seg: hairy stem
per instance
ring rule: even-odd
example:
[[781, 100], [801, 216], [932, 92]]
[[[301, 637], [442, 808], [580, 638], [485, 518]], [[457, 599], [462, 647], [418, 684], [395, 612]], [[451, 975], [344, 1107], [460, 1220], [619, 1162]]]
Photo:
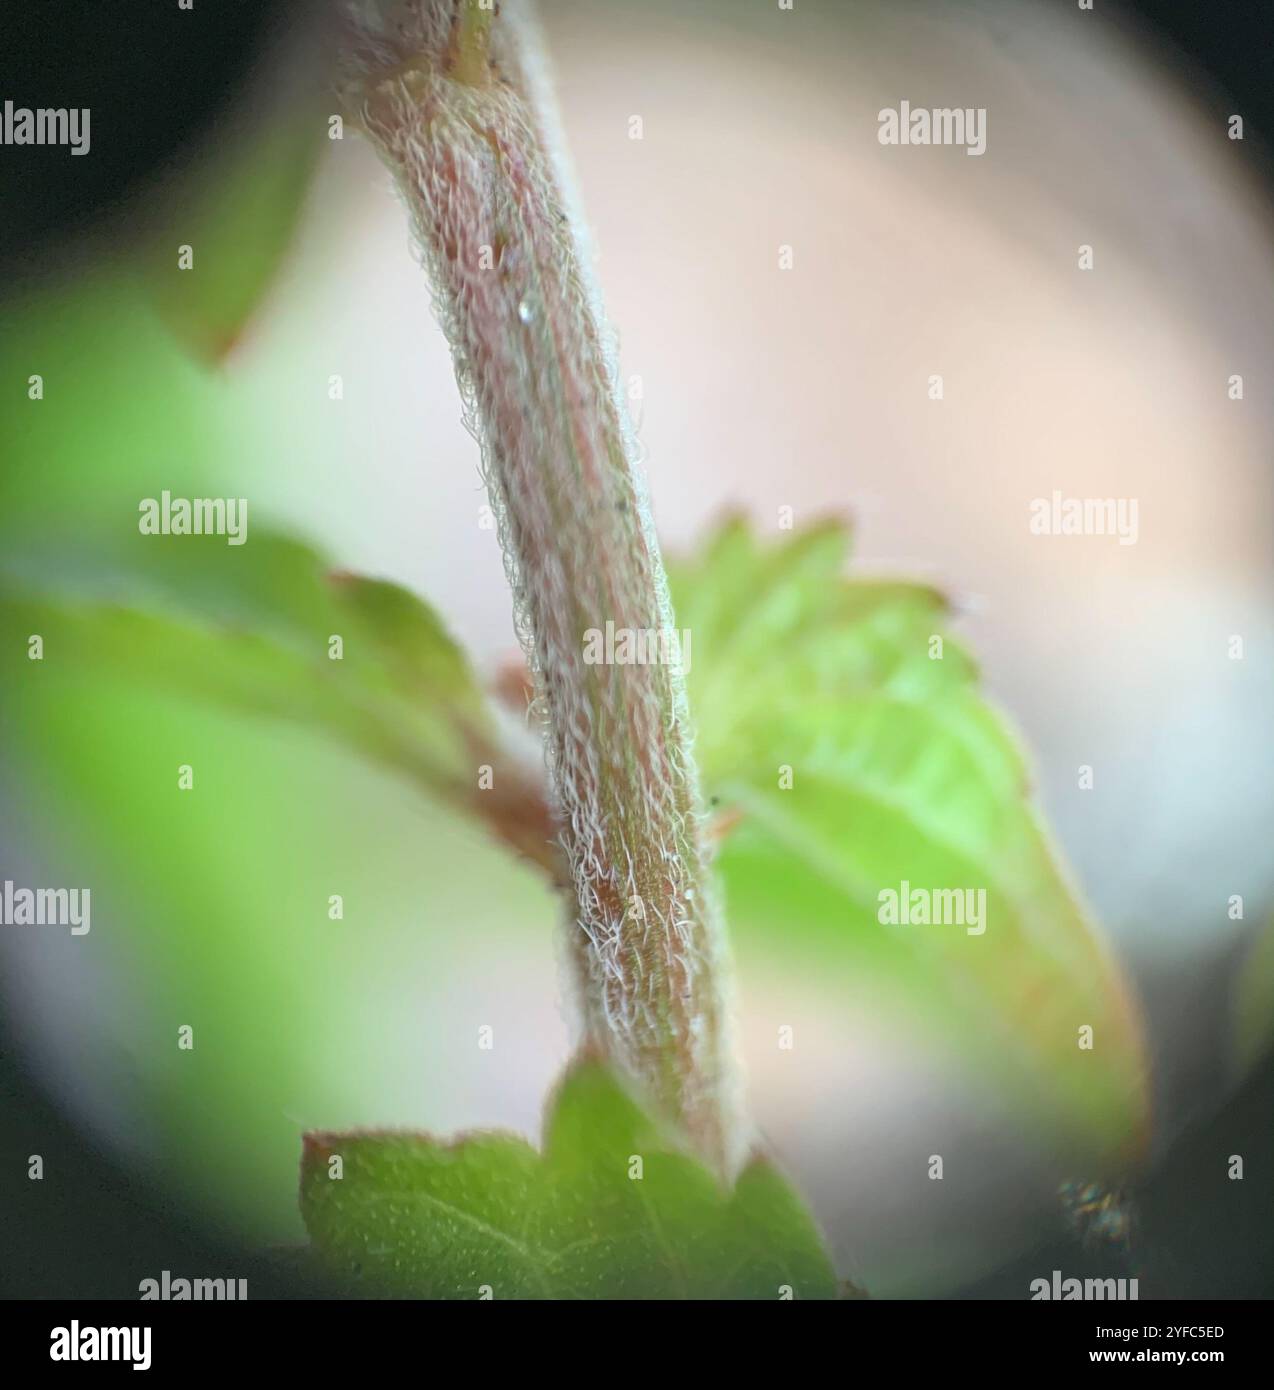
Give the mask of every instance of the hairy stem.
[[[724, 1176], [733, 1170], [742, 1138], [728, 1026], [723, 933], [703, 852], [697, 779], [690, 751], [685, 695], [664, 574], [616, 377], [613, 353], [559, 159], [532, 21], [525, 0], [502, 0], [498, 16], [469, 0], [346, 0], [343, 97], [398, 182], [432, 283], [436, 313], [450, 341], [469, 425], [481, 444], [485, 476], [498, 521], [519, 629], [545, 721], [547, 757], [575, 896], [569, 943], [585, 1037], [639, 1081], [649, 1102], [679, 1123], [700, 1153]], [[614, 633], [657, 634], [644, 662], [595, 661], [609, 623]]]

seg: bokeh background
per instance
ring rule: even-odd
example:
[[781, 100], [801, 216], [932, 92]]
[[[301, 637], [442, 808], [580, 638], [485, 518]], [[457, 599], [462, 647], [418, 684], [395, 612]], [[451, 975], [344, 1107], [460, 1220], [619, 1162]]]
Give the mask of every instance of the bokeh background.
[[[1263, 98], [1246, 85], [1254, 30], [1193, 58], [1130, 8], [1033, 4], [641, 3], [546, 0], [542, 6], [566, 132], [634, 405], [659, 530], [669, 550], [689, 550], [727, 508], [778, 537], [779, 508], [853, 518], [857, 569], [924, 579], [951, 594], [986, 688], [1029, 747], [1039, 808], [1143, 1004], [1153, 1066], [1155, 1132], [1139, 1182], [1161, 1291], [1252, 1296], [1270, 1282], [1269, 948], [1260, 939], [1274, 902], [1272, 696], [1274, 259]], [[541, 1100], [569, 1051], [552, 894], [475, 827], [308, 732], [106, 674], [88, 681], [46, 669], [12, 682], [4, 705], [0, 878], [95, 886], [92, 934], [0, 932], [5, 1057], [3, 1206], [22, 1257], [5, 1273], [10, 1293], [132, 1292], [147, 1274], [251, 1269], [263, 1292], [304, 1288], [260, 1255], [302, 1239], [294, 1192], [301, 1131], [362, 1126], [538, 1128]], [[0, 529], [10, 570], [56, 570], [101, 597], [96, 539], [135, 525], [137, 498], [160, 492], [249, 497], [251, 523], [307, 539], [338, 567], [397, 581], [430, 600], [488, 677], [515, 651], [506, 584], [443, 341], [388, 178], [356, 136], [328, 141], [321, 28], [280, 5], [258, 24], [207, 30], [149, 95], [171, 144], [106, 193], [58, 202], [44, 184], [14, 191], [31, 215], [4, 248], [16, 270], [3, 308]], [[1059, 1244], [1056, 1136], [876, 980], [792, 951], [782, 924], [734, 904], [741, 1037], [758, 1123], [822, 1220], [842, 1271], [880, 1296], [1026, 1292], [1026, 1280], [1081, 1255]], [[987, 107], [987, 152], [879, 146], [876, 111], [912, 105]], [[1140, 541], [1030, 536], [1028, 505], [1052, 493], [1139, 499]], [[202, 316], [165, 288], [174, 245], [239, 244]], [[182, 761], [200, 769], [197, 798], [155, 790]], [[775, 1023], [798, 1021], [799, 1067], [773, 1048]], [[33, 426], [24, 383], [42, 369], [48, 398]], [[484, 1022], [517, 1044], [481, 1053], [471, 1042]], [[208, 58], [197, 109], [176, 91]], [[1253, 1156], [1242, 1188], [1223, 1177], [1234, 1152]], [[136, 35], [132, 53], [163, 63], [161, 38]], [[169, 1044], [181, 1023], [196, 1024], [193, 1054]], [[245, 324], [217, 314], [262, 292]], [[1249, 117], [1243, 143], [1225, 138], [1231, 110]], [[948, 1177], [929, 1183], [923, 1158], [943, 1153]], [[45, 1154], [47, 1179], [26, 1181], [29, 1153]], [[328, 921], [329, 893], [345, 895], [345, 921]]]

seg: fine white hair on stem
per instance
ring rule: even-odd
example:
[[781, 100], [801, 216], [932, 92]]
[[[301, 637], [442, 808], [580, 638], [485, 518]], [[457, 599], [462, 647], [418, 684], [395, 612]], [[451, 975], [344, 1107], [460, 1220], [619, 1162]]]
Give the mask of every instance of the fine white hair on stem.
[[555, 802], [576, 899], [568, 942], [584, 1036], [634, 1077], [653, 1106], [674, 1121], [722, 1177], [734, 1173], [746, 1141], [731, 1039], [724, 929], [702, 846], [701, 810], [682, 672], [674, 662], [592, 664], [585, 657], [586, 633], [608, 629], [672, 633], [672, 608], [618, 371], [566, 162], [530, 0], [501, 0], [495, 8], [464, 0], [345, 0], [340, 82], [344, 101], [393, 173], [430, 279], [435, 313], [451, 345], [466, 424], [478, 442], [514, 601], [515, 620], [535, 681]]

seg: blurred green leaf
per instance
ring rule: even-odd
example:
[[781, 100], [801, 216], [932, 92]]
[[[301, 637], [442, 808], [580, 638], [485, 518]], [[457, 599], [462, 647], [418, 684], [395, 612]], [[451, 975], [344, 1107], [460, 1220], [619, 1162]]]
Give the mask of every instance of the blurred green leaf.
[[171, 333], [126, 277], [99, 273], [47, 285], [42, 293], [4, 302], [4, 331], [0, 338], [0, 459], [0, 555], [44, 556], [49, 569], [74, 569], [85, 536], [137, 534], [138, 501], [166, 489], [189, 496], [207, 495], [220, 458], [234, 447], [235, 434], [251, 422], [229, 422], [223, 385], [176, 347]]
[[[162, 230], [147, 241], [144, 252], [144, 272], [161, 314], [180, 340], [200, 358], [217, 362], [237, 343], [246, 323], [271, 284], [292, 241], [323, 142], [325, 124], [310, 92], [298, 93], [265, 116], [243, 117], [219, 137], [216, 154], [199, 163], [171, 192], [161, 218]], [[180, 247], [190, 247], [190, 267], [180, 267]]]
[[[487, 821], [510, 845], [551, 869], [556, 861], [538, 770], [528, 771], [498, 729], [467, 661], [430, 607], [409, 592], [386, 582], [330, 573], [314, 551], [292, 540], [254, 530], [247, 544], [232, 547], [220, 536], [134, 536], [109, 552], [82, 549], [72, 573], [51, 572], [43, 559], [14, 552], [0, 561], [0, 627], [9, 630], [14, 650], [33, 632], [42, 635], [46, 659], [90, 677], [108, 675], [237, 711], [283, 720], [314, 730], [413, 781], [420, 789]], [[491, 786], [480, 787], [479, 768], [492, 768]]]
[[[677, 1150], [632, 1101], [604, 1065], [588, 1059], [570, 1069], [549, 1109], [542, 1155], [519, 1137], [476, 1133], [449, 1143], [403, 1133], [310, 1134], [305, 1141], [300, 1200], [305, 1224], [323, 1261], [337, 1277], [369, 1292], [424, 1298], [478, 1298], [485, 1284], [494, 1298], [730, 1298], [834, 1298], [838, 1286], [819, 1237], [799, 1198], [766, 1160], [754, 1159], [729, 1193], [696, 1161]], [[342, 1176], [334, 1178], [331, 1159], [341, 1158]]]
[[[677, 624], [692, 633], [691, 708], [697, 727], [696, 755], [713, 802], [735, 825], [719, 854], [734, 926], [737, 914], [765, 924], [788, 957], [806, 951], [823, 964], [888, 976], [931, 1030], [1018, 1084], [1017, 1094], [1071, 1127], [1077, 1121], [1111, 1151], [1136, 1152], [1145, 1138], [1147, 1100], [1140, 1027], [1122, 979], [1063, 874], [1030, 802], [1022, 755], [999, 717], [977, 693], [972, 660], [943, 630], [947, 614], [941, 595], [923, 585], [843, 578], [849, 533], [840, 523], [824, 523], [763, 548], [741, 520], [721, 527], [700, 559], [670, 567]], [[881, 893], [907, 883], [912, 890], [985, 889], [985, 933], [971, 936], [962, 925], [883, 925], [878, 917]], [[1093, 1028], [1093, 1050], [1079, 1047], [1079, 1029]]]
[[[181, 345], [140, 288], [134, 264], [107, 263], [5, 305], [0, 374], [9, 391], [0, 406], [0, 763], [9, 792], [6, 866], [93, 888], [93, 931], [83, 938], [2, 934], [7, 1026], [20, 1030], [33, 1067], [75, 1078], [70, 1106], [96, 1135], [153, 1173], [171, 1200], [256, 1240], [295, 1240], [303, 1231], [295, 1198], [297, 1134], [317, 1124], [465, 1123], [473, 1112], [473, 1082], [446, 1046], [468, 999], [516, 993], [543, 960], [546, 986], [534, 1027], [554, 1057], [551, 945], [560, 911], [556, 895], [483, 828], [543, 856], [551, 831], [525, 814], [541, 804], [538, 748], [464, 748], [450, 715], [416, 709], [431, 679], [472, 731], [490, 725], [482, 706], [446, 676], [458, 655], [449, 643], [416, 654], [406, 675], [401, 641], [380, 661], [390, 622], [402, 621], [406, 644], [424, 646], [437, 619], [380, 611], [376, 581], [332, 582], [322, 557], [268, 535], [259, 491], [233, 483], [225, 468], [268, 436], [282, 395], [267, 388], [245, 403], [242, 375], [209, 372]], [[232, 548], [219, 538], [140, 536], [138, 502], [166, 490], [188, 497], [251, 493], [249, 542]], [[423, 727], [429, 782], [400, 756]], [[347, 670], [326, 658], [329, 633], [345, 632]], [[191, 1053], [175, 1048], [176, 1028], [192, 1023], [199, 1041]], [[534, 801], [518, 796], [524, 753], [533, 772]], [[434, 779], [457, 768], [459, 804]], [[30, 633], [46, 637], [45, 660], [27, 659]], [[177, 768], [194, 766], [196, 791], [178, 791]], [[478, 791], [479, 763], [494, 766], [494, 788]], [[360, 625], [330, 626], [333, 605]], [[343, 897], [343, 918], [330, 916], [331, 894]], [[267, 357], [253, 375], [279, 380]], [[42, 400], [28, 393], [31, 375], [42, 377]], [[410, 1052], [418, 1066], [385, 1064]]]
[[1274, 1045], [1274, 919], [1270, 919], [1259, 932], [1244, 956], [1240, 970], [1235, 1005], [1234, 1040], [1234, 1057], [1236, 1072], [1239, 1077], [1245, 1076]]

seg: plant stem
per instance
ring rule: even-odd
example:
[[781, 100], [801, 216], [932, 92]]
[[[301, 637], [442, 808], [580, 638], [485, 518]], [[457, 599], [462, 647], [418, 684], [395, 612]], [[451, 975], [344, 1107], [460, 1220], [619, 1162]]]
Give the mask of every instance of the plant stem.
[[695, 1148], [723, 1176], [731, 1175], [743, 1140], [728, 1027], [724, 936], [702, 847], [701, 808], [688, 728], [684, 681], [676, 662], [590, 664], [584, 655], [589, 631], [672, 632], [672, 613], [647, 499], [634, 465], [635, 448], [617, 384], [614, 355], [559, 161], [531, 16], [523, 0], [505, 0], [492, 22], [469, 0], [349, 0], [350, 31], [343, 46], [343, 95], [399, 184], [431, 279], [435, 310], [451, 344], [468, 425], [478, 440], [514, 597], [516, 619], [546, 723], [546, 753], [576, 898], [569, 944], [586, 1038], [638, 1080], [649, 1104], [681, 1125]]

